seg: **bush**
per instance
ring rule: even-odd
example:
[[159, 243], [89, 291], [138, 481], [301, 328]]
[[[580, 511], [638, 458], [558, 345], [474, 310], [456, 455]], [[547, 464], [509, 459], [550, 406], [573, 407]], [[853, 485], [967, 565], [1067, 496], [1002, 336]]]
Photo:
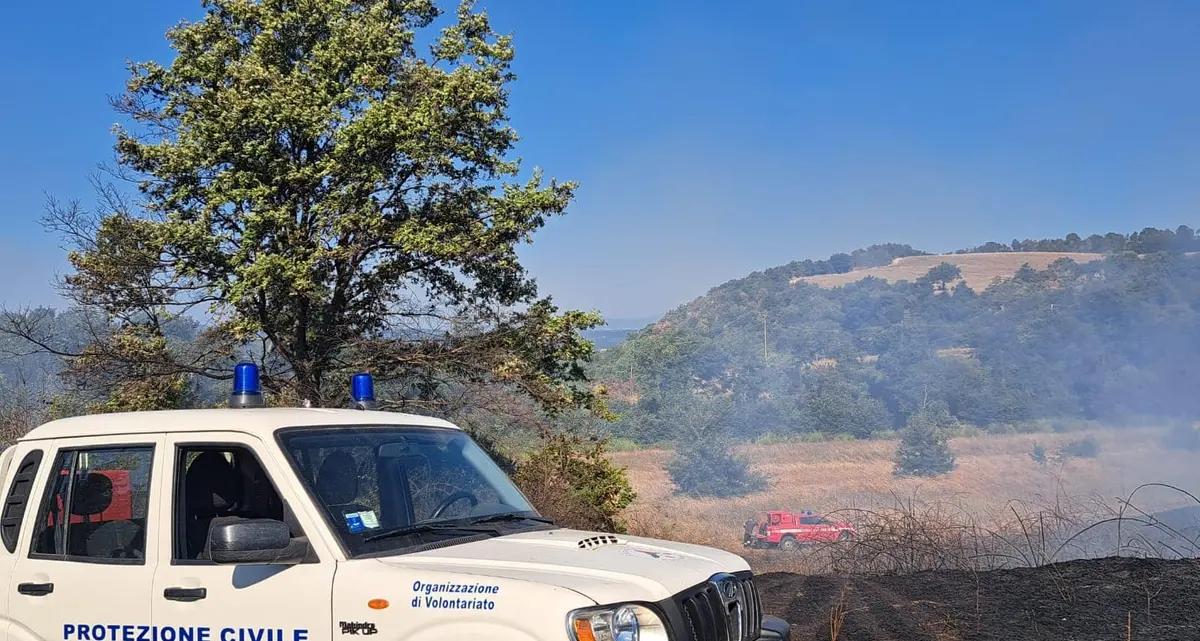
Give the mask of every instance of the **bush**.
[[630, 438], [620, 437], [611, 437], [606, 444], [606, 450], [612, 452], [631, 452], [646, 449], [646, 446]]
[[1097, 440], [1091, 436], [1080, 439], [1074, 440], [1066, 444], [1061, 448], [1060, 452], [1063, 457], [1094, 458], [1098, 456], [1100, 452], [1100, 446]]
[[668, 472], [678, 494], [712, 497], [739, 497], [766, 489], [766, 477], [751, 470], [748, 461], [735, 455], [730, 441], [723, 435], [710, 432], [679, 442], [675, 455], [668, 465]]
[[743, 496], [766, 488], [766, 477], [751, 471], [748, 461], [735, 455], [729, 430], [735, 419], [734, 407], [728, 398], [694, 395], [690, 402], [673, 409], [666, 419], [675, 425], [680, 437], [676, 439], [675, 454], [666, 467], [677, 494], [694, 496], [723, 497]]
[[949, 414], [944, 409], [930, 406], [923, 408], [911, 416], [901, 435], [901, 439], [896, 452], [894, 475], [899, 477], [914, 476], [935, 476], [948, 473], [956, 467], [955, 457], [949, 448], [947, 440], [939, 428]]
[[513, 479], [539, 511], [562, 527], [618, 533], [625, 532], [625, 524], [617, 517], [637, 496], [628, 480], [625, 469], [614, 466], [607, 456], [607, 440], [584, 438], [572, 434], [545, 433], [542, 446], [517, 465]]
[[1044, 465], [1047, 461], [1045, 447], [1039, 443], [1035, 443], [1031, 451], [1030, 455], [1034, 462], [1040, 465]]
[[806, 434], [800, 436], [785, 434], [783, 435], [768, 431], [760, 435], [753, 440], [755, 444], [761, 446], [768, 446], [793, 443], [797, 441], [804, 442], [803, 438], [810, 435]]

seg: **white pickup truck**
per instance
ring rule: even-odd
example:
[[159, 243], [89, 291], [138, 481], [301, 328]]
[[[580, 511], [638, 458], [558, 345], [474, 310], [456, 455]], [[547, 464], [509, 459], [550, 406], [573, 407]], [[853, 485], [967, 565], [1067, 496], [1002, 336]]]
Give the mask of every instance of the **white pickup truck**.
[[788, 624], [763, 614], [749, 567], [741, 557], [714, 549], [643, 538], [563, 529], [543, 519], [505, 474], [465, 432], [444, 420], [373, 410], [370, 378], [355, 377], [355, 409], [263, 408], [254, 366], [241, 364], [229, 408], [95, 415], [58, 420], [39, 426], [0, 455], [0, 472], [5, 500], [0, 516], [0, 574], [9, 586], [0, 603], [0, 641], [326, 641], [380, 635], [389, 640], [753, 641], [789, 639]]

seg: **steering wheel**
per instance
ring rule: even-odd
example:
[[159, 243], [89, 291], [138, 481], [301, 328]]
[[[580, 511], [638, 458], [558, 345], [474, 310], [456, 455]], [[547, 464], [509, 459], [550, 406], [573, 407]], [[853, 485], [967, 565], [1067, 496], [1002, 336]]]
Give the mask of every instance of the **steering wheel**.
[[430, 518], [439, 518], [445, 510], [451, 505], [460, 500], [468, 499], [472, 507], [478, 506], [479, 500], [475, 495], [469, 492], [460, 490], [453, 493], [440, 502], [431, 514]]

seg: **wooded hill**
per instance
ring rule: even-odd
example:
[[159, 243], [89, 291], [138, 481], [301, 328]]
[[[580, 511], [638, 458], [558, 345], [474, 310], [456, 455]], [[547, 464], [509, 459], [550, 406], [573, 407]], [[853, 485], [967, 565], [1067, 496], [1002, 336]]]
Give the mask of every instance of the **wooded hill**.
[[[621, 416], [612, 432], [645, 443], [687, 437], [718, 425], [741, 437], [814, 433], [860, 437], [898, 428], [921, 406], [933, 407], [945, 422], [1014, 430], [1034, 420], [1092, 420], [1110, 424], [1195, 420], [1200, 410], [1200, 258], [1195, 257], [1200, 241], [1188, 226], [1173, 231], [1149, 228], [1137, 233], [989, 244], [928, 261], [933, 267], [911, 277], [895, 278], [871, 269], [927, 254], [905, 245], [879, 245], [819, 261], [794, 262], [722, 284], [601, 355], [590, 372], [607, 390], [612, 408]], [[1007, 270], [985, 286], [964, 281], [962, 264], [975, 254], [1011, 254]], [[1026, 252], [1076, 254], [1033, 262]], [[810, 277], [844, 273], [844, 282], [829, 284]]]

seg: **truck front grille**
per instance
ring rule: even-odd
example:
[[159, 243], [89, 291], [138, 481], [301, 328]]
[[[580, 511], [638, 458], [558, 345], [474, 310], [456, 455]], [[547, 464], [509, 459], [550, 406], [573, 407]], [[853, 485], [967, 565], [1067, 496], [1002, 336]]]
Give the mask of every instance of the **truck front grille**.
[[757, 638], [761, 627], [761, 604], [752, 576], [748, 573], [716, 575], [706, 582], [680, 593], [672, 599], [681, 616], [684, 627], [680, 638], [689, 641], [752, 641]]

